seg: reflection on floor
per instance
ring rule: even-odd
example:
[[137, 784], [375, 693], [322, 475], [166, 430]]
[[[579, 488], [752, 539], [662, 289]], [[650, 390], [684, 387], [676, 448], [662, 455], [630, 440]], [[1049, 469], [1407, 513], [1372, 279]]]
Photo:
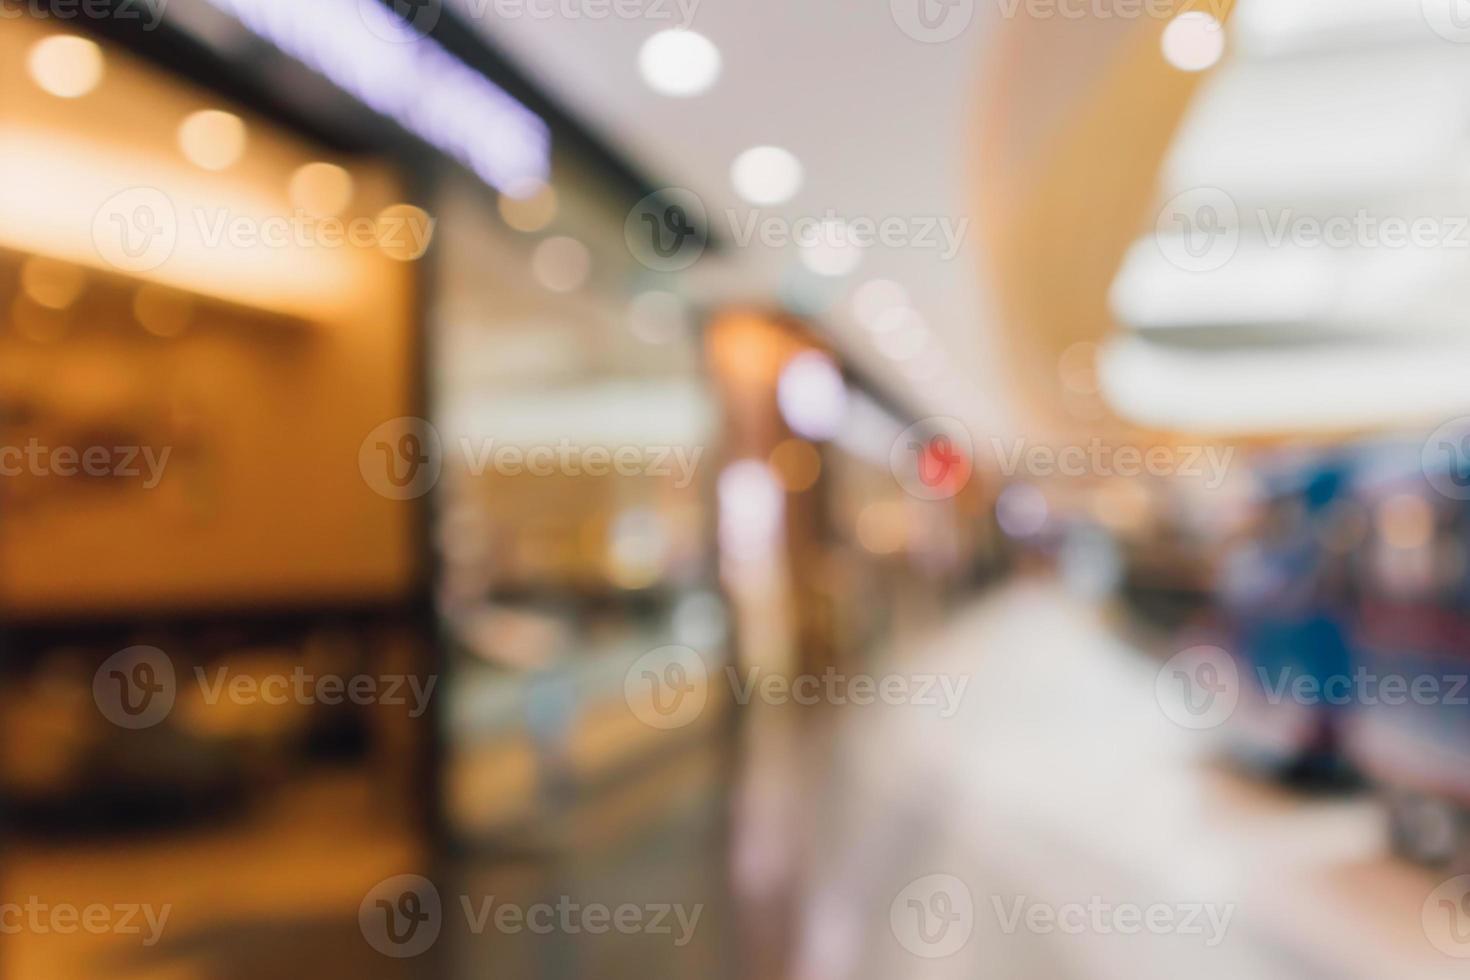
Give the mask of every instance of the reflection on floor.
[[[376, 819], [379, 808], [359, 777], [316, 781], [245, 826], [180, 838], [76, 846], [26, 846], [9, 855], [1, 880], [6, 902], [168, 903], [174, 908], [157, 947], [143, 948], [137, 936], [6, 935], [1, 972], [15, 977], [256, 978], [264, 976], [505, 978], [659, 977], [845, 980], [966, 977], [1434, 977], [1464, 969], [1430, 944], [1420, 917], [1437, 877], [1387, 859], [1377, 809], [1366, 799], [1299, 799], [1212, 765], [1206, 739], [1173, 726], [1154, 703], [1154, 664], [1114, 638], [1097, 611], [1040, 582], [1021, 582], [999, 589], [881, 669], [915, 679], [937, 674], [968, 685], [952, 717], [935, 705], [752, 706], [735, 740], [687, 751], [539, 827], [528, 845], [428, 864], [423, 846]], [[443, 905], [443, 932], [429, 951], [414, 959], [391, 959], [370, 948], [358, 925], [358, 908], [374, 882], [410, 870], [433, 877]]]

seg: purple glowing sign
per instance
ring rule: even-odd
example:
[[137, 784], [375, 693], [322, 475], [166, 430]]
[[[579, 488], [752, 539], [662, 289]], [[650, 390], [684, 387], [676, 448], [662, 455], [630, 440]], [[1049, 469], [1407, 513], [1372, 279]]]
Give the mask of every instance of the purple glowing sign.
[[369, 106], [466, 165], [491, 186], [506, 192], [527, 179], [546, 180], [550, 171], [550, 131], [544, 120], [430, 38], [423, 35], [376, 0], [206, 0], [255, 33], [318, 72]]

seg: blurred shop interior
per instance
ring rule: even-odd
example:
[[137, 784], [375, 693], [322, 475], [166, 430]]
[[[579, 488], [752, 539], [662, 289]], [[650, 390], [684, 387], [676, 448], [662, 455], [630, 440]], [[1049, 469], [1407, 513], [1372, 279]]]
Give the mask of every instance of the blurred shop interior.
[[[1270, 679], [1406, 676], [1450, 688], [1470, 655], [1470, 404], [1463, 381], [1465, 152], [1470, 36], [1433, 2], [1286, 0], [1154, 4], [1164, 15], [1050, 17], [978, 2], [960, 35], [937, 41], [891, 7], [707, 3], [684, 29], [636, 18], [520, 17], [473, 0], [100, 0], [83, 6], [0, 0], [0, 716], [0, 902], [170, 906], [156, 944], [88, 930], [4, 929], [0, 978], [509, 977], [1019, 977], [1453, 975], [1470, 935], [1436, 933], [1424, 897], [1470, 867], [1470, 711], [1454, 699], [1283, 698]], [[907, 882], [941, 871], [970, 881], [978, 921], [993, 894], [1148, 901], [1206, 896], [1237, 910], [1228, 940], [1207, 950], [1143, 937], [977, 934], [955, 955], [916, 955], [888, 910]], [[436, 881], [449, 919], [461, 897], [698, 904], [704, 919], [687, 946], [646, 935], [446, 934], [422, 956], [386, 955], [364, 936], [358, 908], [383, 880], [407, 873]], [[963, 680], [954, 716], [852, 698], [771, 698], [761, 682], [921, 676]], [[955, 245], [752, 242], [767, 221], [826, 229], [892, 220], [955, 235]], [[1350, 239], [1322, 246], [1303, 233], [1347, 216]], [[1425, 233], [1392, 246], [1390, 219]]]

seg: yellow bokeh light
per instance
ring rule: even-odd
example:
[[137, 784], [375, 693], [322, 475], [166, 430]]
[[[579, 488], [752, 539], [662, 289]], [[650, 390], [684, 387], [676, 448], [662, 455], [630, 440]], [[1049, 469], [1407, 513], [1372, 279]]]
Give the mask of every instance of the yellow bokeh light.
[[133, 298], [133, 312], [139, 323], [150, 333], [158, 337], [169, 338], [178, 336], [189, 326], [193, 318], [194, 306], [192, 298], [184, 293], [153, 284], [145, 284], [138, 289]]
[[247, 138], [246, 126], [241, 118], [231, 113], [218, 110], [201, 110], [186, 117], [180, 125], [178, 132], [178, 144], [185, 157], [193, 164], [210, 171], [222, 171], [236, 164], [244, 154]]
[[424, 209], [408, 204], [394, 204], [380, 212], [376, 220], [379, 246], [383, 253], [394, 260], [406, 262], [417, 260], [426, 253], [432, 241], [434, 229], [434, 220]]
[[101, 81], [105, 68], [101, 49], [94, 41], [71, 35], [53, 35], [37, 42], [30, 50], [28, 58], [28, 70], [33, 81], [44, 91], [61, 98], [79, 98], [93, 91]]
[[535, 181], [519, 188], [512, 194], [502, 194], [498, 201], [498, 209], [503, 219], [511, 228], [524, 232], [534, 232], [544, 229], [555, 219], [558, 208], [558, 200], [554, 188], [543, 182]]
[[319, 217], [334, 217], [342, 214], [351, 203], [354, 192], [354, 182], [350, 173], [342, 167], [327, 162], [313, 162], [302, 166], [293, 173], [289, 185], [289, 194], [292, 206]]
[[879, 555], [895, 554], [903, 549], [907, 540], [907, 515], [903, 504], [891, 501], [879, 501], [867, 505], [859, 512], [856, 529], [859, 543], [871, 553]]
[[769, 464], [786, 490], [795, 493], [803, 492], [811, 488], [820, 476], [822, 465], [820, 451], [811, 443], [802, 439], [793, 438], [784, 440], [775, 447], [769, 458]]
[[80, 295], [85, 284], [85, 275], [80, 267], [51, 259], [33, 256], [27, 259], [22, 266], [20, 274], [21, 289], [27, 297], [37, 305], [53, 310], [61, 310], [71, 306]]

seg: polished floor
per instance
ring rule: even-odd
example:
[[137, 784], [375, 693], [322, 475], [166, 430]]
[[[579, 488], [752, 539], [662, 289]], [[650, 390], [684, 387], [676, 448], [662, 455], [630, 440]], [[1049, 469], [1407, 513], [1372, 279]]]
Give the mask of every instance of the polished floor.
[[[1174, 726], [1153, 699], [1156, 664], [1109, 630], [1105, 614], [1043, 580], [1022, 580], [994, 590], [872, 672], [966, 683], [953, 714], [931, 703], [751, 707], [737, 736], [696, 746], [557, 814], [530, 839], [451, 859], [431, 860], [424, 845], [384, 815], [393, 809], [364, 773], [339, 773], [297, 785], [243, 823], [180, 835], [79, 844], [11, 843], [0, 871], [1, 902], [171, 906], [157, 944], [145, 946], [138, 935], [8, 933], [0, 947], [3, 977], [253, 980], [258, 977], [649, 978], [852, 980], [911, 978], [1366, 977], [1463, 975], [1467, 964], [1436, 949], [1430, 895], [1440, 878], [1387, 857], [1380, 811], [1367, 797], [1304, 797], [1242, 777], [1215, 761], [1209, 737]], [[398, 960], [371, 947], [358, 913], [374, 884], [405, 871], [431, 876], [443, 907], [440, 936], [423, 955]]]

